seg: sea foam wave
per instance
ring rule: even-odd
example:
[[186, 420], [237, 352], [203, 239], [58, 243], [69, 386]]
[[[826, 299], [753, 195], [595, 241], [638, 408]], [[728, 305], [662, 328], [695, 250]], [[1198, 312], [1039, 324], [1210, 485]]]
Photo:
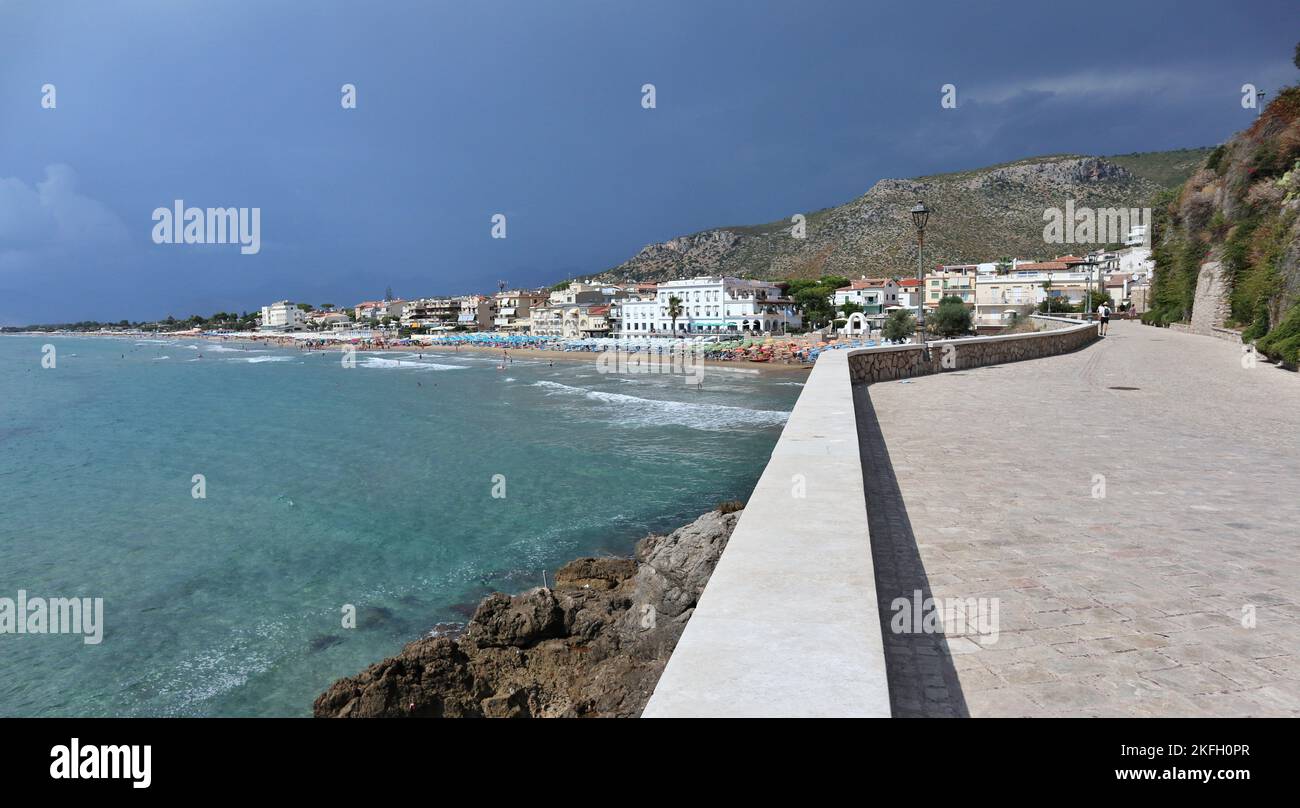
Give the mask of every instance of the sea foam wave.
[[225, 352], [254, 353], [265, 352], [265, 349], [256, 349], [232, 347], [217, 343], [200, 346], [196, 345], [186, 346], [191, 349], [216, 353]]
[[463, 366], [442, 364], [422, 361], [401, 359], [389, 359], [378, 357], [372, 357], [360, 363], [359, 367], [387, 369], [408, 369], [432, 371], [467, 369]]
[[724, 430], [783, 425], [789, 416], [788, 412], [753, 409], [726, 405], [649, 399], [617, 393], [594, 390], [542, 380], [532, 385], [548, 390], [551, 394], [579, 395], [608, 407], [618, 422], [636, 426], [682, 426], [703, 430]]

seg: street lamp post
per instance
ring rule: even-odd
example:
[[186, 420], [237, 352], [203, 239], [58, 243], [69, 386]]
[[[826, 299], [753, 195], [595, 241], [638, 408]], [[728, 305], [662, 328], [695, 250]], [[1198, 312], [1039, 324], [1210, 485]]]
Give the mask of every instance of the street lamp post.
[[930, 212], [923, 202], [919, 202], [910, 211], [913, 223], [917, 230], [918, 248], [918, 261], [917, 278], [918, 282], [917, 319], [916, 327], [918, 331], [920, 344], [924, 347], [925, 337], [923, 318], [923, 310], [925, 291], [923, 275], [923, 249], [924, 233]]

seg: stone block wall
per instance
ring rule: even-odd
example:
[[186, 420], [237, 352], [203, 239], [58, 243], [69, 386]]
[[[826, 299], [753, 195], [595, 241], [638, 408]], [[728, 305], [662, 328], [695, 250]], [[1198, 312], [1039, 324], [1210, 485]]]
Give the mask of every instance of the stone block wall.
[[1202, 264], [1198, 275], [1197, 286], [1195, 290], [1191, 320], [1191, 333], [1213, 336], [1216, 328], [1221, 329], [1230, 312], [1229, 289], [1218, 261], [1211, 261]]
[[928, 353], [919, 346], [909, 345], [862, 349], [850, 352], [848, 359], [852, 384], [866, 384], [1068, 353], [1086, 346], [1099, 338], [1097, 324], [1057, 322], [1051, 325], [1050, 330], [999, 337], [940, 340], [928, 344]]

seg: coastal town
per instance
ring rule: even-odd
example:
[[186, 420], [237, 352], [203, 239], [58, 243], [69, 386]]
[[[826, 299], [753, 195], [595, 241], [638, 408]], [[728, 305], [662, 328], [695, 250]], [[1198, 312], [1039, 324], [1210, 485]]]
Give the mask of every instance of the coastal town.
[[[1131, 228], [1122, 247], [1043, 259], [1005, 258], [977, 263], [936, 265], [918, 277], [893, 277], [865, 266], [857, 278], [826, 276], [820, 279], [767, 281], [711, 274], [661, 282], [605, 282], [595, 278], [564, 281], [549, 288], [510, 288], [502, 282], [496, 292], [404, 298], [391, 294], [345, 306], [278, 300], [254, 312], [100, 326], [93, 330], [110, 333], [170, 333], [178, 336], [253, 337], [311, 346], [344, 343], [420, 346], [447, 343], [596, 351], [613, 343], [683, 341], [708, 346], [711, 353], [753, 359], [815, 360], [818, 346], [870, 347], [875, 341], [902, 343], [915, 339], [918, 316], [924, 331], [945, 336], [1001, 334], [1035, 312], [1090, 319], [1103, 303], [1119, 316], [1134, 317], [1148, 310], [1153, 267], [1145, 226]], [[961, 309], [955, 326], [942, 324], [936, 316], [941, 306]], [[776, 341], [780, 348], [764, 351], [760, 346]], [[899, 327], [887, 328], [892, 317]]]

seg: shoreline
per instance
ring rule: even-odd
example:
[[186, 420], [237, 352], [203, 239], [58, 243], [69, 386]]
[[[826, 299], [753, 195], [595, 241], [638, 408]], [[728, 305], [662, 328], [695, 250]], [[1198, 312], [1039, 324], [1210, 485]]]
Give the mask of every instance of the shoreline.
[[532, 588], [515, 595], [494, 592], [481, 599], [470, 620], [459, 627], [436, 623], [429, 632], [357, 674], [336, 679], [313, 701], [312, 714], [317, 718], [414, 717], [637, 717], [642, 713], [729, 540], [744, 506], [731, 501], [666, 534], [651, 534], [637, 542], [631, 557], [579, 557], [559, 567], [550, 586]]
[[[357, 347], [358, 353], [396, 352], [453, 356], [462, 352], [478, 357], [502, 358], [503, 351], [513, 358], [535, 361], [588, 362], [595, 364], [602, 351], [565, 351], [517, 346], [509, 348], [472, 345], [411, 345], [383, 344], [365, 348]], [[17, 336], [80, 337], [136, 340], [204, 341], [220, 344], [267, 346], [288, 350], [311, 351], [326, 351], [339, 350], [336, 346], [307, 346], [303, 340], [290, 337], [267, 335], [178, 335], [98, 333], [90, 332], [19, 332], [10, 335]], [[753, 362], [746, 360], [721, 360], [705, 358], [700, 360], [706, 368], [750, 375], [806, 376], [814, 365], [779, 361]]]

